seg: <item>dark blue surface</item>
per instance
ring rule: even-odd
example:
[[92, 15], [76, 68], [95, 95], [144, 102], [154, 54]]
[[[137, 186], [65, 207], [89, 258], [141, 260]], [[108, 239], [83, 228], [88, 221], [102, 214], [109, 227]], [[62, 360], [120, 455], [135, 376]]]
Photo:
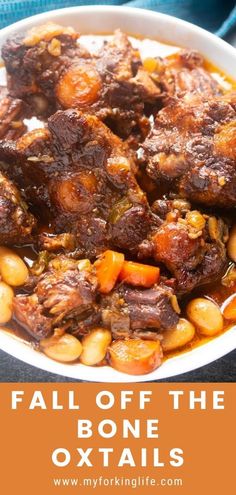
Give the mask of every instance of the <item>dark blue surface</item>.
[[[75, 380], [50, 373], [41, 370], [25, 364], [0, 350], [0, 382], [75, 382]], [[162, 381], [169, 382], [236, 382], [236, 350], [226, 356], [206, 366], [194, 371], [187, 373]]]

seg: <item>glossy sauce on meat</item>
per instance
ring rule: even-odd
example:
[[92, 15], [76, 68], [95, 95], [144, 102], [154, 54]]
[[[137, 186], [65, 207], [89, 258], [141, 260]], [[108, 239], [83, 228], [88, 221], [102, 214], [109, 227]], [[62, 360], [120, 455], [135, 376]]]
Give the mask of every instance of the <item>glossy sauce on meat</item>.
[[[198, 297], [205, 297], [214, 301], [220, 306], [235, 292], [236, 284], [228, 287], [219, 283], [214, 283], [193, 291], [190, 296], [184, 296], [180, 299], [181, 309], [181, 315], [185, 316], [185, 308], [189, 298]], [[142, 60], [151, 59], [155, 57], [170, 57], [173, 61], [178, 55], [179, 47], [175, 47], [153, 40], [135, 38], [131, 37], [133, 47], [140, 50]], [[221, 87], [223, 92], [236, 89], [236, 83], [229, 78], [209, 62], [204, 62], [204, 69], [210, 73], [215, 81]], [[140, 184], [146, 192], [149, 199], [152, 202], [165, 194], [165, 186], [157, 192], [153, 186], [152, 179], [143, 171], [138, 178]], [[110, 36], [96, 36], [91, 35], [80, 37], [80, 42], [93, 53], [97, 53], [105, 40], [109, 40]], [[21, 247], [16, 245], [12, 247], [24, 260], [29, 267], [34, 261], [37, 257], [37, 253], [31, 244]], [[5, 326], [7, 331], [12, 332], [17, 336], [29, 342], [35, 342], [14, 320]], [[24, 122], [29, 130], [44, 126], [44, 121], [35, 117], [29, 119], [26, 114]], [[210, 339], [196, 335], [193, 340], [178, 352], [183, 352], [192, 348], [197, 345], [204, 343]], [[42, 230], [50, 232], [51, 225], [42, 225]], [[177, 350], [166, 354], [166, 356], [177, 354]], [[230, 325], [225, 325], [223, 331], [226, 331]], [[226, 217], [232, 215], [227, 211]], [[1, 69], [3, 78], [4, 80], [4, 71]], [[151, 114], [149, 119], [152, 120]], [[132, 260], [132, 252], [130, 256]]]

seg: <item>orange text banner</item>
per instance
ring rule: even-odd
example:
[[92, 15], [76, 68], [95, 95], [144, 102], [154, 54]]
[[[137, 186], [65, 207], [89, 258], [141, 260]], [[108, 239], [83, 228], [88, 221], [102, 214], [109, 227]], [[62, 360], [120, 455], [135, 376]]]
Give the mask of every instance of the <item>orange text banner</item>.
[[235, 494], [235, 415], [236, 403], [235, 384], [216, 383], [212, 384], [113, 384], [26, 384], [0, 384], [1, 438], [1, 467], [0, 490], [2, 494], [11, 495], [15, 493], [27, 495], [75, 494], [100, 495], [113, 494], [151, 494], [210, 495]]

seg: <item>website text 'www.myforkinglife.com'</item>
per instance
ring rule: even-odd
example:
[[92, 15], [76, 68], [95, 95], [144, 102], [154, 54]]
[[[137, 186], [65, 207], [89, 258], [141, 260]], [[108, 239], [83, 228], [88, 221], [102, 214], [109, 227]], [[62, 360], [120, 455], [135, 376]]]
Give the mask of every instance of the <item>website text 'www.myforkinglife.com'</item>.
[[144, 487], [183, 487], [183, 480], [180, 478], [163, 478], [157, 479], [146, 476], [132, 477], [128, 478], [124, 477], [114, 477], [108, 478], [101, 476], [97, 478], [53, 478], [52, 482], [55, 487], [75, 487], [91, 488], [95, 489], [99, 487], [129, 487], [133, 488]]

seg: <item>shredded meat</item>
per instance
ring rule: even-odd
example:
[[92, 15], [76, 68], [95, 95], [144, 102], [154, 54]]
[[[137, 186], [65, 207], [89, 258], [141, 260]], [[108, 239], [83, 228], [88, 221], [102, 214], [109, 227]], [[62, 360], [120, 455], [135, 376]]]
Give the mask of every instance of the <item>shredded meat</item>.
[[36, 225], [36, 222], [34, 218], [28, 211], [26, 203], [23, 200], [19, 192], [15, 186], [5, 175], [0, 172], [0, 244], [5, 244], [9, 245], [14, 244], [23, 244], [32, 241], [32, 231]]
[[68, 67], [72, 59], [88, 57], [87, 51], [77, 43], [78, 34], [72, 29], [65, 28], [49, 22], [48, 24], [34, 29], [27, 33], [19, 35], [7, 40], [3, 46], [2, 51], [2, 57], [5, 63], [8, 76], [8, 86], [10, 94], [14, 97], [25, 99], [33, 108], [38, 114], [47, 115], [51, 113], [55, 108], [55, 102], [54, 89], [62, 71]]
[[162, 64], [159, 64], [160, 69], [160, 82], [165, 98], [174, 96], [180, 98], [187, 94], [198, 94], [207, 98], [216, 95], [220, 95], [222, 91], [219, 84], [205, 67], [205, 61], [202, 55], [198, 52], [194, 50], [180, 50], [179, 52], [163, 60], [162, 59]]
[[105, 43], [97, 55], [91, 55], [78, 40], [79, 35], [73, 31], [51, 24], [34, 29], [34, 33], [8, 40], [3, 47], [2, 52], [9, 78], [8, 85], [12, 95], [26, 99], [41, 113], [52, 113], [53, 108], [77, 108], [106, 120], [117, 133], [123, 137], [128, 137], [132, 130], [138, 127], [141, 134], [146, 131], [148, 120], [144, 125], [144, 103], [153, 103], [160, 98], [160, 89], [143, 68], [139, 55], [133, 49], [126, 35], [117, 29], [109, 42]]
[[22, 135], [26, 131], [26, 127], [23, 122], [23, 118], [26, 117], [29, 110], [26, 104], [21, 100], [17, 98], [13, 98], [8, 95], [7, 87], [2, 86], [4, 87], [0, 87], [0, 139], [16, 139]]
[[146, 331], [146, 329], [152, 329], [154, 333], [161, 329], [165, 329], [173, 327], [178, 321], [178, 316], [173, 307], [171, 301], [173, 294], [172, 289], [160, 285], [149, 289], [138, 289], [127, 286], [122, 286], [114, 290], [112, 294], [104, 298], [102, 316], [104, 324], [110, 327], [114, 338], [126, 337], [131, 335], [140, 330]]
[[[157, 263], [162, 263], [175, 278], [177, 282], [177, 289], [178, 293], [188, 292], [197, 286], [212, 282], [221, 278], [227, 263], [226, 249], [225, 246], [228, 239], [228, 230], [227, 226], [221, 218], [202, 214], [202, 212], [195, 210], [190, 210], [191, 206], [182, 200], [159, 200], [155, 202], [153, 207], [156, 213], [162, 214], [162, 224], [157, 230], [152, 233], [148, 240], [143, 241], [139, 247], [139, 258], [146, 258], [153, 257]], [[166, 210], [164, 215], [164, 204]]]
[[39, 304], [38, 300], [37, 295], [33, 295], [29, 296], [20, 295], [14, 298], [14, 314], [15, 318], [24, 329], [37, 340], [47, 337], [52, 331], [52, 322], [50, 318], [43, 314], [43, 306]]
[[236, 95], [232, 94], [206, 100], [198, 96], [190, 96], [180, 99], [173, 99], [168, 106], [161, 110], [156, 118], [154, 128], [142, 146], [144, 151], [147, 167], [147, 172], [158, 184], [163, 182], [168, 184], [169, 189], [177, 191], [180, 196], [206, 205], [213, 205], [231, 208], [236, 205], [236, 175], [235, 171], [236, 163], [235, 147], [236, 139]]
[[135, 167], [127, 146], [94, 116], [85, 115], [76, 110], [59, 111], [48, 119], [48, 129], [40, 129], [26, 134], [15, 143], [9, 142], [0, 143], [0, 155], [9, 164], [8, 169], [12, 176], [24, 190], [28, 202], [36, 207], [41, 214], [48, 218], [56, 234], [71, 233], [75, 236], [77, 249], [80, 254], [92, 257], [110, 246], [135, 252], [139, 243], [145, 238], [150, 227], [151, 212], [144, 194], [139, 187], [134, 176]]
[[47, 269], [39, 278], [34, 289], [34, 293], [28, 296], [22, 295], [16, 296], [14, 300], [14, 315], [18, 322], [31, 334], [38, 340], [47, 336], [52, 332], [54, 328], [63, 328], [83, 332], [86, 328], [87, 321], [94, 324], [97, 318], [98, 310], [96, 303], [97, 287], [97, 282], [94, 276], [88, 270], [80, 270], [78, 267], [78, 261], [67, 258], [63, 256], [58, 256], [49, 262]]

